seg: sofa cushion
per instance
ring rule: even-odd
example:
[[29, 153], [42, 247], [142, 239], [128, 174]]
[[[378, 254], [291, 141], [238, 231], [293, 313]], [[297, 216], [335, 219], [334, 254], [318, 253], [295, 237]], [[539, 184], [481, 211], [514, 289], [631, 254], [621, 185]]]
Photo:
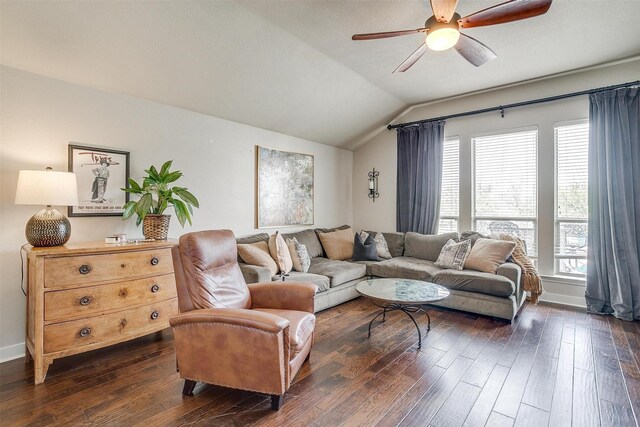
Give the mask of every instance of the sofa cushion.
[[393, 278], [402, 278], [429, 281], [433, 275], [443, 270], [436, 266], [433, 261], [403, 256], [390, 259], [371, 265], [369, 269], [372, 275], [380, 277]]
[[367, 276], [371, 276], [372, 275], [371, 270], [371, 266], [379, 263], [379, 261], [348, 261], [350, 262], [366, 266], [366, 274]]
[[433, 278], [434, 282], [450, 289], [480, 293], [500, 297], [510, 297], [515, 291], [515, 286], [513, 282], [504, 276], [483, 272], [468, 270], [444, 270], [437, 273]]
[[340, 226], [332, 228], [316, 228], [315, 231], [317, 234], [324, 233], [328, 233], [347, 229], [352, 227], [350, 225], [345, 224]]
[[352, 258], [353, 254], [354, 238], [354, 234], [351, 228], [327, 233], [319, 233], [318, 236], [327, 255], [327, 258], [334, 260], [347, 260]]
[[288, 239], [296, 238], [298, 242], [306, 247], [308, 253], [311, 258], [319, 257], [323, 255], [323, 250], [320, 242], [314, 230], [309, 229], [293, 233], [282, 234], [283, 238]]
[[471, 247], [475, 244], [478, 239], [483, 238], [488, 238], [490, 237], [476, 231], [465, 231], [461, 233], [460, 234], [460, 241], [469, 240], [471, 241]]
[[436, 261], [442, 249], [448, 240], [454, 240], [454, 242], [459, 242], [458, 232], [454, 232], [435, 235], [427, 235], [411, 232], [407, 232], [405, 236], [405, 247], [404, 256], [416, 258], [425, 260]]
[[[307, 282], [315, 284], [318, 288], [318, 292], [324, 292], [330, 288], [330, 281], [329, 277], [322, 275], [304, 272], [291, 271], [285, 278], [285, 282]], [[282, 281], [282, 276], [277, 275], [270, 278], [274, 281], [279, 280], [277, 281]]]
[[[385, 239], [390, 253], [392, 257], [396, 257], [403, 256], [405, 247], [405, 234], [398, 232], [382, 232]], [[366, 232], [375, 236], [377, 232], [371, 231], [366, 231]]]
[[354, 236], [354, 241], [352, 261], [378, 261], [377, 245], [372, 235], [368, 234], [364, 241], [363, 240], [360, 233], [356, 233]]
[[358, 279], [366, 275], [366, 266], [361, 264], [343, 261], [333, 260], [325, 258], [314, 258], [311, 262], [310, 273], [323, 275], [329, 277], [330, 281], [330, 286], [334, 287], [352, 280]]

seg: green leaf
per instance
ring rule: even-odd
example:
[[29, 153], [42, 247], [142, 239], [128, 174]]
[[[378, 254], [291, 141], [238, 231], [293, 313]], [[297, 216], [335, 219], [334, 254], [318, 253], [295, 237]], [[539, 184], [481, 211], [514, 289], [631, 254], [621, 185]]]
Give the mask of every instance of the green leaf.
[[129, 219], [136, 211], [137, 202], [133, 201], [128, 201], [123, 207], [124, 210], [123, 215], [123, 220]]
[[173, 203], [177, 218], [183, 228], [187, 220], [191, 225], [191, 219], [188, 211], [185, 204], [181, 201], [173, 198]]
[[134, 179], [130, 178], [129, 178], [128, 182], [131, 189], [137, 191], [141, 191], [142, 189], [140, 186]]
[[172, 164], [172, 160], [168, 160], [170, 161], [165, 162], [161, 168], [160, 173], [159, 173], [161, 178], [165, 176], [168, 172]]
[[153, 202], [153, 198], [151, 194], [147, 193], [141, 197], [141, 198], [137, 203], [136, 212], [141, 219], [145, 219], [144, 218], [148, 212], [149, 214]]
[[189, 204], [199, 208], [199, 202], [195, 196], [185, 188], [178, 188], [174, 187], [173, 191], [184, 201]]
[[167, 183], [175, 182], [177, 180], [181, 177], [182, 177], [182, 172], [180, 171], [175, 171], [170, 173], [165, 177], [164, 182]]

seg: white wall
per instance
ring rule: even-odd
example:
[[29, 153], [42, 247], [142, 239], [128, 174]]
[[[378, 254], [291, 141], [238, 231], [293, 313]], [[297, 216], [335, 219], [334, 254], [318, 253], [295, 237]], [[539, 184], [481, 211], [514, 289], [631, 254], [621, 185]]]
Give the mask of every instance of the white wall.
[[[588, 117], [588, 98], [584, 96], [554, 102], [507, 110], [503, 119], [497, 112], [448, 120], [445, 126], [445, 136], [458, 136], [460, 140], [460, 230], [471, 229], [472, 200], [471, 189], [472, 154], [471, 137], [483, 133], [532, 126], [538, 127], [538, 224], [539, 264], [541, 275], [553, 276], [554, 166], [554, 139], [553, 128], [555, 123]], [[354, 228], [370, 229], [387, 231], [396, 230], [396, 132], [384, 130], [368, 143], [354, 151], [353, 184]], [[429, 104], [412, 110], [397, 121], [405, 122], [495, 106], [637, 80], [640, 76], [640, 60], [622, 64], [521, 85]], [[584, 305], [584, 286], [557, 279], [545, 279], [546, 298], [560, 302]], [[367, 172], [373, 167], [380, 171], [379, 186], [380, 198], [373, 203], [367, 196]]]
[[[166, 160], [174, 159], [174, 167], [184, 172], [183, 182], [199, 199], [202, 207], [194, 213], [193, 226], [181, 229], [176, 219], [172, 219], [170, 237], [177, 237], [188, 231], [230, 227], [238, 236], [255, 232], [255, 146], [260, 145], [315, 155], [315, 227], [326, 227], [352, 223], [352, 152], [265, 130], [126, 96], [110, 94], [9, 68], [3, 66], [0, 70], [1, 147], [0, 159], [0, 361], [19, 355], [24, 352], [25, 299], [20, 289], [20, 248], [25, 242], [24, 227], [28, 219], [40, 209], [35, 206], [16, 206], [14, 202], [18, 171], [22, 169], [41, 169], [50, 165], [56, 170], [67, 170], [67, 145], [72, 142], [93, 146], [111, 147], [131, 152], [131, 177], [138, 179], [151, 164], [159, 165]], [[119, 217], [87, 218], [70, 218], [72, 229], [71, 241], [102, 240], [104, 236], [118, 231], [141, 237], [141, 230], [135, 228], [135, 218], [124, 222]]]

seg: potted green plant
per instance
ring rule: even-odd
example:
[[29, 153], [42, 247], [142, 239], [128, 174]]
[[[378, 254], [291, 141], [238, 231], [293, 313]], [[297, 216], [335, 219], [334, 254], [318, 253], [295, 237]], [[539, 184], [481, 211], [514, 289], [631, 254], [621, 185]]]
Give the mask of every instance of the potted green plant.
[[137, 213], [136, 225], [143, 223], [143, 233], [146, 238], [152, 238], [158, 240], [166, 240], [171, 216], [162, 214], [169, 206], [173, 206], [178, 220], [183, 228], [186, 222], [192, 223], [191, 218], [193, 207], [199, 208], [199, 203], [196, 197], [185, 188], [173, 185], [183, 175], [181, 171], [169, 171], [173, 161], [166, 161], [158, 171], [153, 164], [146, 172], [147, 176], [143, 177], [141, 186], [133, 178], [128, 179], [129, 188], [122, 188], [123, 191], [140, 196], [139, 200], [127, 202], [123, 207], [124, 211], [123, 216], [124, 221]]

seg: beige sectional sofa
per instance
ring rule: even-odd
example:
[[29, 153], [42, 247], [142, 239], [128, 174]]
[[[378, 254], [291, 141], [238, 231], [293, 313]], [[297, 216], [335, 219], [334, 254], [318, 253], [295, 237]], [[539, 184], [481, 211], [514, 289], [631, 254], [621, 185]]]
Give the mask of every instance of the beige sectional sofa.
[[[495, 317], [512, 321], [525, 300], [525, 294], [521, 287], [521, 268], [516, 264], [508, 262], [498, 267], [497, 274], [485, 273], [473, 270], [458, 270], [442, 269], [434, 264], [443, 246], [448, 239], [459, 240], [458, 233], [449, 233], [432, 236], [427, 236], [414, 233], [384, 233], [392, 258], [379, 261], [339, 261], [326, 258], [316, 233], [328, 232], [349, 227], [344, 226], [333, 229], [317, 229], [283, 234], [284, 238], [296, 237], [298, 241], [306, 246], [311, 258], [311, 266], [307, 273], [293, 271], [284, 277], [280, 275], [272, 276], [268, 268], [239, 263], [245, 279], [248, 283], [276, 280], [312, 282], [318, 286], [318, 293], [316, 297], [316, 311], [320, 311], [355, 298], [359, 295], [355, 290], [355, 285], [365, 279], [379, 277], [416, 279], [433, 282], [448, 288], [451, 294], [447, 299], [433, 304], [441, 306]], [[268, 241], [269, 235], [264, 233], [237, 239], [239, 243], [253, 243], [259, 241]]]

